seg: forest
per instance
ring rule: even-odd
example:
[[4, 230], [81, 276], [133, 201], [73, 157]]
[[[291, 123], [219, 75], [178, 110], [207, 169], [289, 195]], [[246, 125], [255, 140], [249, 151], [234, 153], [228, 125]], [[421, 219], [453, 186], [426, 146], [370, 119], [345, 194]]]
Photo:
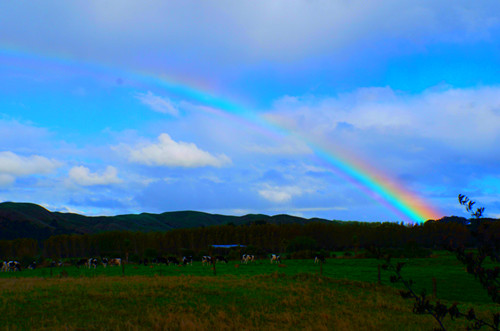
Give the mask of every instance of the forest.
[[[263, 257], [271, 253], [285, 254], [290, 258], [308, 258], [320, 251], [330, 256], [330, 252], [351, 250], [355, 255], [373, 246], [391, 250], [394, 256], [416, 257], [430, 254], [431, 249], [441, 249], [447, 244], [452, 243], [474, 248], [475, 244], [471, 231], [486, 231], [500, 237], [500, 222], [483, 220], [481, 224], [476, 226], [462, 222], [446, 221], [428, 221], [422, 224], [346, 222], [312, 222], [305, 224], [272, 224], [265, 222], [255, 222], [245, 225], [236, 225], [230, 224], [155, 232], [111, 231], [94, 234], [70, 234], [56, 235], [44, 240], [38, 240], [29, 238], [0, 241], [0, 257], [4, 259], [16, 259], [26, 263], [38, 259], [67, 259], [92, 256], [99, 257], [123, 257], [133, 262], [148, 258], [172, 255], [178, 256], [189, 255], [196, 257], [207, 254], [221, 254], [236, 260], [242, 253], [253, 254]], [[235, 249], [215, 248], [211, 245], [241, 245]]]

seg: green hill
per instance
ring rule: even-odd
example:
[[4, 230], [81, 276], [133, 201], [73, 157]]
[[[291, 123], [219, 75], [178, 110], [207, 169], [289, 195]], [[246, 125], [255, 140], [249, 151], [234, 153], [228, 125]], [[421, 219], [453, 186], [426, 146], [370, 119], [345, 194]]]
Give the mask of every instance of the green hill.
[[290, 215], [281, 215], [271, 216], [260, 214], [250, 214], [242, 216], [231, 216], [192, 211], [185, 211], [167, 212], [160, 214], [147, 213], [110, 216], [87, 216], [71, 213], [52, 212], [36, 204], [26, 203], [5, 202], [0, 204], [0, 240], [9, 240], [19, 238], [26, 238], [45, 239], [53, 235], [62, 234], [74, 234], [97, 233], [107, 231], [165, 231], [173, 229], [198, 227], [216, 225], [231, 224], [238, 225], [254, 223], [268, 223], [281, 224], [296, 223], [303, 224], [313, 221], [321, 221], [328, 222], [327, 220], [315, 218], [310, 220]]

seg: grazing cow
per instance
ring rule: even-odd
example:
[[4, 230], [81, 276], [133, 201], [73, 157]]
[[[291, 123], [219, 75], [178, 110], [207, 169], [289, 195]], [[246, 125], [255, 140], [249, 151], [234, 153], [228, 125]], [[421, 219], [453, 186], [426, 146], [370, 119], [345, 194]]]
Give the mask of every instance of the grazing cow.
[[8, 264], [8, 271], [21, 271], [21, 264], [17, 261], [9, 261]]
[[81, 259], [76, 262], [76, 266], [79, 267], [81, 266], [85, 266], [89, 265], [89, 259], [87, 258], [83, 258]]
[[34, 270], [34, 268], [35, 270], [37, 265], [36, 261], [33, 261], [28, 267], [28, 269]]
[[184, 262], [181, 264], [185, 265], [189, 264], [192, 265], [193, 263], [193, 257], [191, 256], [183, 256], [182, 261]]
[[325, 257], [322, 255], [316, 255], [314, 261], [314, 263], [320, 263], [318, 262], [325, 263]]
[[92, 268], [96, 269], [98, 262], [96, 258], [91, 258], [89, 259], [88, 260], [88, 267], [90, 268], [94, 267]]
[[210, 256], [203, 256], [202, 259], [202, 265], [208, 265], [212, 264], [212, 257]]
[[62, 267], [63, 265], [63, 264], [62, 260], [57, 261], [57, 262], [53, 260], [50, 263], [50, 267], [57, 267], [55, 266]]
[[272, 254], [270, 261], [272, 265], [272, 263], [281, 263], [281, 257], [280, 255]]
[[106, 268], [109, 263], [109, 262], [108, 258], [104, 257], [105, 258], [101, 258], [101, 262], [104, 268]]
[[249, 262], [254, 262], [255, 260], [255, 255], [244, 254], [242, 257], [242, 258], [241, 262], [247, 264]]
[[121, 266], [122, 262], [122, 259], [120, 258], [113, 258], [108, 260], [108, 264], [111, 266]]
[[168, 259], [167, 260], [169, 265], [173, 264], [174, 265], [178, 265], [180, 264], [177, 258], [175, 257], [168, 257]]
[[215, 257], [215, 261], [221, 263], [225, 263], [227, 264], [228, 262], [226, 258], [220, 255], [219, 255]]
[[8, 262], [6, 261], [4, 261], [2, 262], [1, 271], [4, 272], [8, 271]]

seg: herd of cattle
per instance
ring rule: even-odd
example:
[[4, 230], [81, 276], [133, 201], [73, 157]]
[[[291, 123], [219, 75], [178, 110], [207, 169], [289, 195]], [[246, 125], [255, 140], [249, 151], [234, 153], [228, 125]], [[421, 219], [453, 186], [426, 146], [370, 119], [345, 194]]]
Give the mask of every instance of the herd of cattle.
[[[46, 266], [53, 267], [59, 267], [71, 265], [74, 265], [78, 267], [97, 268], [98, 264], [104, 267], [111, 266], [122, 266], [122, 258], [108, 258], [104, 257], [99, 259], [95, 258], [83, 258], [72, 262], [52, 261]], [[177, 265], [193, 265], [193, 256], [183, 256], [181, 263], [176, 257], [159, 257], [151, 260], [145, 259], [138, 262], [143, 265], [154, 264]], [[1, 272], [18, 271], [22, 270], [21, 264], [17, 261], [3, 261], [1, 264]], [[210, 256], [203, 256], [201, 260], [203, 266], [215, 263], [228, 263], [228, 260], [223, 256], [219, 255], [214, 257]], [[257, 261], [255, 255], [243, 254], [241, 258], [241, 264], [247, 264]], [[273, 254], [270, 257], [270, 263], [281, 264], [281, 255]], [[314, 259], [314, 263], [324, 263], [326, 258], [322, 255], [317, 255]], [[26, 267], [29, 269], [37, 269], [37, 262], [33, 262]]]

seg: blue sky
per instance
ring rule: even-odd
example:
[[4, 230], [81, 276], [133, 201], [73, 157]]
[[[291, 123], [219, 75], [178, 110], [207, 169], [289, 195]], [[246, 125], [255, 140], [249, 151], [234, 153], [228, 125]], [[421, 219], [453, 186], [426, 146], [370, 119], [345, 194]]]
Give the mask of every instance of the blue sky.
[[[51, 210], [71, 211], [92, 215], [195, 210], [234, 215], [250, 213], [287, 214], [332, 219], [372, 221], [408, 221], [321, 160], [312, 141], [343, 149], [444, 214], [467, 216], [457, 202], [458, 193], [465, 194], [486, 208], [486, 216], [500, 217], [500, 14], [500, 4], [493, 1], [272, 1], [139, 2], [123, 1], [49, 1], [35, 3], [24, 1], [0, 2], [0, 201], [25, 201], [41, 204]], [[231, 113], [217, 102], [200, 99], [193, 92], [229, 103], [238, 109]], [[263, 119], [270, 127], [251, 120], [253, 116]]]

